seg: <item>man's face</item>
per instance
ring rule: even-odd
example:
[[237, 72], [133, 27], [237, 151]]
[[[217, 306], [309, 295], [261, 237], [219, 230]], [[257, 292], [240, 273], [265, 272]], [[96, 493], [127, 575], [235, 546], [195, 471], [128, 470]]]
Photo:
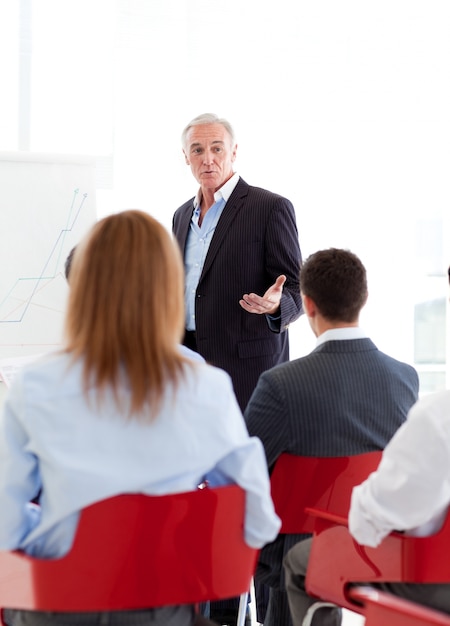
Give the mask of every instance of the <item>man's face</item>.
[[222, 124], [215, 123], [194, 126], [189, 130], [187, 136], [186, 147], [183, 151], [185, 156], [186, 162], [190, 166], [193, 175], [202, 188], [217, 191], [233, 174], [233, 163], [236, 157], [237, 145], [231, 146], [231, 137]]

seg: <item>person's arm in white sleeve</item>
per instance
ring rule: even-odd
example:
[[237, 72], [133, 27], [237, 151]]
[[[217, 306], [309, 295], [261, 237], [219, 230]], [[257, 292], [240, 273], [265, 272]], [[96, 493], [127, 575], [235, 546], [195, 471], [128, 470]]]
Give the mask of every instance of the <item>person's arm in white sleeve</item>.
[[[376, 547], [386, 535], [395, 530], [408, 531], [426, 523], [442, 514], [446, 509], [450, 501], [450, 414], [446, 415], [447, 408], [430, 396], [414, 405], [405, 423], [401, 426], [387, 446], [377, 471], [371, 474], [367, 480], [353, 490], [349, 515], [349, 531], [360, 544]], [[444, 401], [450, 405], [450, 395]]]

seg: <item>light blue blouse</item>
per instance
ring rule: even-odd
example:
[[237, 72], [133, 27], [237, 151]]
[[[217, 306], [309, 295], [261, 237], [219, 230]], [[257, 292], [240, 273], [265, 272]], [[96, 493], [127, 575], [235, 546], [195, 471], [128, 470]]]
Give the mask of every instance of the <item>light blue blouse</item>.
[[[91, 503], [121, 493], [140, 492], [150, 494], [164, 494], [192, 490], [205, 479], [213, 486], [237, 482], [246, 492], [245, 540], [253, 547], [260, 547], [277, 536], [280, 522], [273, 509], [264, 452], [260, 440], [249, 436], [233, 392], [231, 381], [226, 373], [205, 363], [195, 362], [185, 364], [185, 377], [177, 389], [168, 388], [160, 412], [153, 421], [123, 418], [110, 392], [106, 393], [100, 406], [92, 389], [86, 398], [82, 391], [82, 362], [70, 365], [67, 354], [54, 354], [23, 368], [14, 381], [7, 397], [0, 425], [0, 549], [22, 549], [35, 556], [50, 557], [60, 556], [70, 550], [80, 510]], [[42, 487], [41, 508], [28, 503]], [[129, 397], [127, 386], [122, 384], [119, 394], [126, 404]]]

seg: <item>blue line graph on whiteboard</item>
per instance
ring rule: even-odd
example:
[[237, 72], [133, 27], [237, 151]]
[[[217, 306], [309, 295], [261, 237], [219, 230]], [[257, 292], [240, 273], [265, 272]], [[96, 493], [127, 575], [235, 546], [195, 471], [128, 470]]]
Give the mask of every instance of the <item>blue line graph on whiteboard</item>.
[[61, 346], [68, 287], [64, 272], [64, 266], [68, 253], [84, 234], [87, 228], [94, 220], [93, 212], [87, 202], [89, 193], [82, 193], [78, 187], [73, 192], [69, 209], [62, 223], [57, 226], [54, 214], [51, 218], [52, 224], [43, 224], [43, 232], [35, 232], [33, 242], [19, 240], [22, 235], [15, 232], [11, 233], [11, 237], [16, 237], [16, 245], [18, 249], [27, 247], [27, 260], [39, 271], [25, 273], [21, 264], [18, 272], [13, 258], [9, 260], [15, 276], [9, 271], [10, 286], [0, 291], [0, 356], [15, 356], [28, 353], [51, 351]]
[[[65, 260], [66, 256], [63, 256], [64, 245], [68, 234], [72, 232], [87, 197], [87, 193], [83, 193], [80, 204], [75, 209], [75, 201], [80, 190], [75, 189], [73, 195], [73, 201], [68, 216], [66, 227], [61, 230], [38, 276], [19, 277], [4, 298], [0, 303], [0, 324], [11, 323], [20, 323], [24, 318], [35, 296], [50, 282], [57, 278], [62, 273], [58, 269]], [[14, 302], [12, 309], [8, 310], [8, 304]], [[53, 265], [53, 269], [49, 271], [50, 265]], [[23, 292], [28, 293], [24, 298]]]

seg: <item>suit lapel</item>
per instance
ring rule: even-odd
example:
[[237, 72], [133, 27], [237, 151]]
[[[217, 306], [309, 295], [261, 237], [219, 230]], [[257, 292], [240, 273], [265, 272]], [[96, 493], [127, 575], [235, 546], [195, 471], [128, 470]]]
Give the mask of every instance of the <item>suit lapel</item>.
[[245, 198], [248, 194], [249, 186], [241, 177], [226, 204], [218, 222], [208, 250], [200, 280], [201, 280], [211, 266], [225, 238], [229, 235], [231, 226], [238, 213], [242, 207]]
[[180, 220], [175, 234], [178, 241], [184, 257], [185, 248], [190, 226], [193, 210], [193, 198], [189, 202], [188, 206], [185, 211], [182, 212], [180, 216]]

